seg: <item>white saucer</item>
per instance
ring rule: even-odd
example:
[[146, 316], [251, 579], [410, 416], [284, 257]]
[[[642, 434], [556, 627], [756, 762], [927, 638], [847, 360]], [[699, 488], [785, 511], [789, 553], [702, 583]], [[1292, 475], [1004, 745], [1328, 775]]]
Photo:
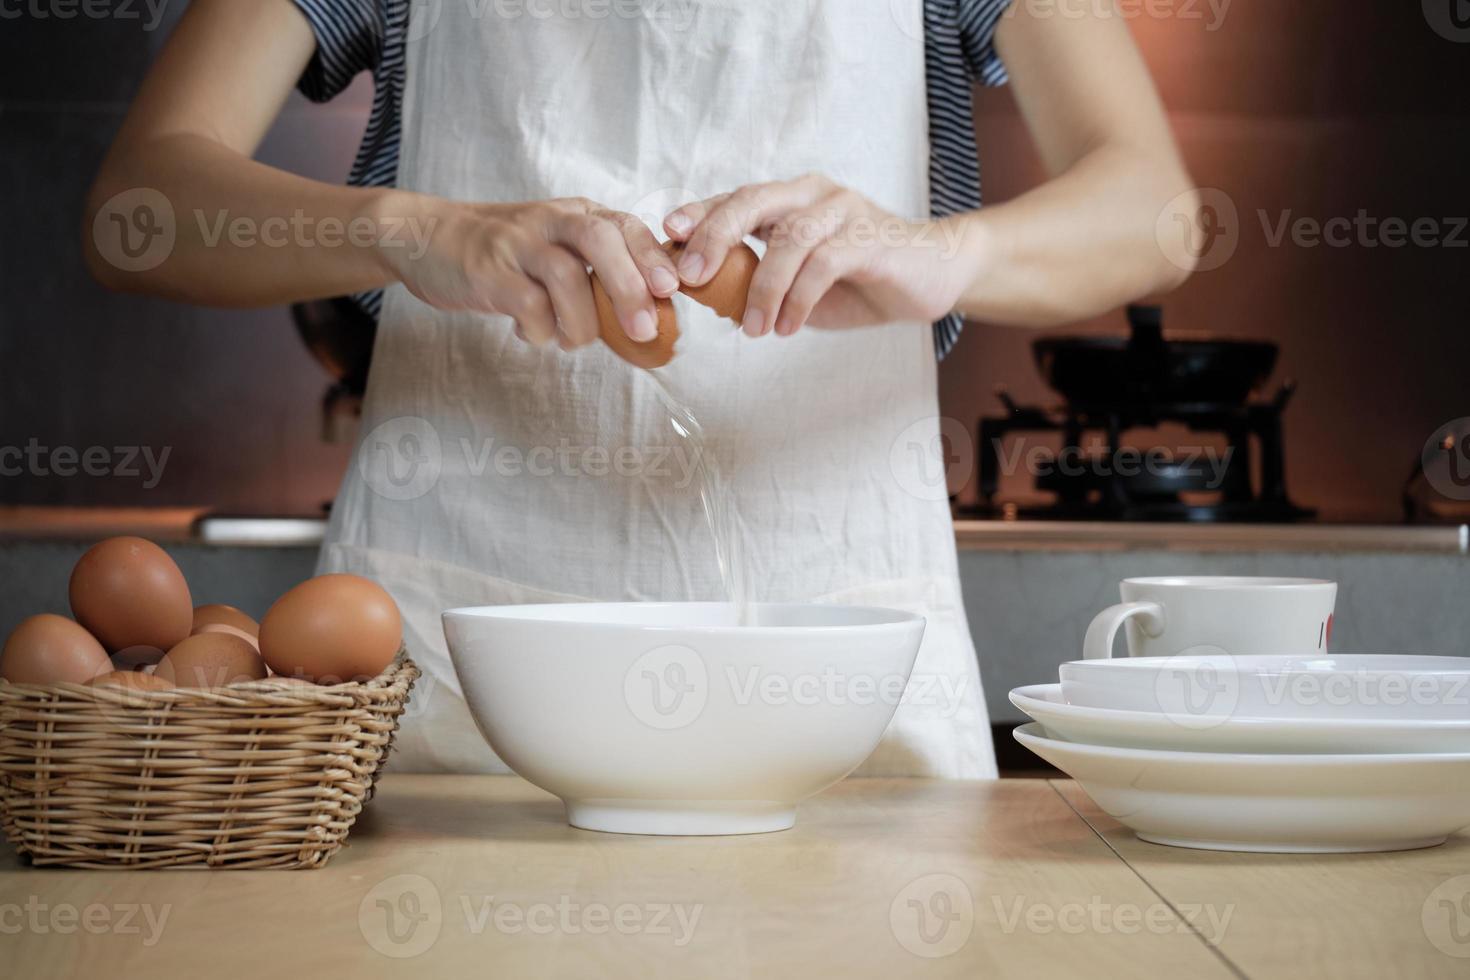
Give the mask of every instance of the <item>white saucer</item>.
[[1145, 840], [1159, 844], [1216, 850], [1289, 853], [1333, 853], [1405, 850], [1436, 845], [1470, 823], [1470, 754], [1276, 755], [1158, 751], [1077, 744], [1044, 737], [1041, 725], [1032, 722], [1014, 732], [1018, 741], [1077, 780], [1101, 809]]
[[1047, 735], [1074, 743], [1168, 751], [1329, 754], [1446, 753], [1470, 753], [1470, 720], [1420, 720], [1307, 718], [1281, 719], [1233, 716], [1188, 718], [1163, 712], [1099, 708], [1065, 703], [1060, 684], [1019, 687], [1010, 693], [1011, 703], [1044, 726]]

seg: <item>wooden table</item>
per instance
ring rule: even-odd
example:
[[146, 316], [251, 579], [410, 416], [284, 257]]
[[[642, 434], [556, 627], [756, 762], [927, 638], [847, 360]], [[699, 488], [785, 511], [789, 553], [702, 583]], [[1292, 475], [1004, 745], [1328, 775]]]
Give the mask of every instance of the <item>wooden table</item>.
[[1266, 856], [1177, 850], [1139, 842], [1100, 812], [1073, 783], [1030, 780], [972, 783], [913, 780], [848, 780], [802, 806], [795, 830], [766, 836], [680, 839], [609, 836], [568, 828], [557, 800], [515, 778], [389, 775], [343, 851], [323, 870], [311, 872], [89, 872], [22, 868], [11, 851], [0, 852], [0, 963], [14, 977], [317, 978], [389, 976], [566, 977], [1073, 977], [1221, 978], [1236, 977], [1470, 977], [1470, 834], [1425, 851], [1365, 856]]

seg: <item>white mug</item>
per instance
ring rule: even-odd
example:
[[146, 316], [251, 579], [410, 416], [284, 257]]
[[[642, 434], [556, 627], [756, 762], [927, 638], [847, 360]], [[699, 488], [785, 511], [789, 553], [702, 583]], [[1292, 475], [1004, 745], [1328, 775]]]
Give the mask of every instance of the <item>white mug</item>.
[[1230, 655], [1302, 655], [1326, 652], [1332, 629], [1337, 583], [1316, 579], [1246, 577], [1177, 576], [1127, 579], [1119, 585], [1123, 602], [1098, 613], [1088, 628], [1084, 642], [1084, 659], [1110, 659], [1117, 631], [1125, 625], [1130, 656], [1171, 656], [1183, 653], [1226, 653]]

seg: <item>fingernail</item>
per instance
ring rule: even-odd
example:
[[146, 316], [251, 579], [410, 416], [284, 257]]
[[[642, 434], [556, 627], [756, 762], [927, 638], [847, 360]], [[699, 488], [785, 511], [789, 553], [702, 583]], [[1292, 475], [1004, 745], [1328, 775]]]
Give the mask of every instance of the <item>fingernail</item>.
[[646, 343], [654, 340], [657, 336], [657, 327], [653, 314], [646, 310], [640, 310], [635, 316], [632, 323], [632, 330], [630, 335], [634, 341]]
[[678, 269], [680, 277], [687, 283], [698, 284], [705, 267], [705, 260], [703, 256], [696, 253], [687, 253], [681, 261]]
[[655, 292], [659, 294], [670, 294], [678, 289], [679, 281], [676, 275], [665, 267], [660, 266], [653, 269], [650, 275], [651, 284]]
[[758, 309], [752, 307], [747, 310], [742, 323], [742, 328], [747, 335], [753, 337], [759, 337], [764, 326], [764, 316]]
[[693, 220], [685, 214], [681, 213], [676, 213], [667, 218], [667, 225], [671, 231], [680, 234], [686, 234], [693, 229]]

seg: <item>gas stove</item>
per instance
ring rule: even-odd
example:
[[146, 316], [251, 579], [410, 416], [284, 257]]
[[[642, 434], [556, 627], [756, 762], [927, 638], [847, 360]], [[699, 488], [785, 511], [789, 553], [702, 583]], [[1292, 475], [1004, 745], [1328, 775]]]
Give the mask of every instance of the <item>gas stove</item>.
[[[1018, 519], [1281, 523], [1310, 519], [1315, 512], [1292, 503], [1285, 485], [1282, 417], [1296, 387], [1288, 380], [1270, 400], [1205, 403], [1114, 404], [1109, 406], [1065, 405], [1047, 408], [1018, 405], [1003, 387], [996, 392], [1005, 414], [979, 420], [979, 504], [957, 508], [961, 516]], [[1198, 446], [1142, 449], [1132, 447], [1126, 437], [1131, 431], [1156, 429], [1169, 423], [1203, 436]], [[1032, 489], [1050, 496], [1050, 503], [1007, 501], [1001, 495], [1001, 476], [1022, 470], [1030, 477]], [[1060, 447], [1027, 445], [1026, 435], [1060, 434]]]

